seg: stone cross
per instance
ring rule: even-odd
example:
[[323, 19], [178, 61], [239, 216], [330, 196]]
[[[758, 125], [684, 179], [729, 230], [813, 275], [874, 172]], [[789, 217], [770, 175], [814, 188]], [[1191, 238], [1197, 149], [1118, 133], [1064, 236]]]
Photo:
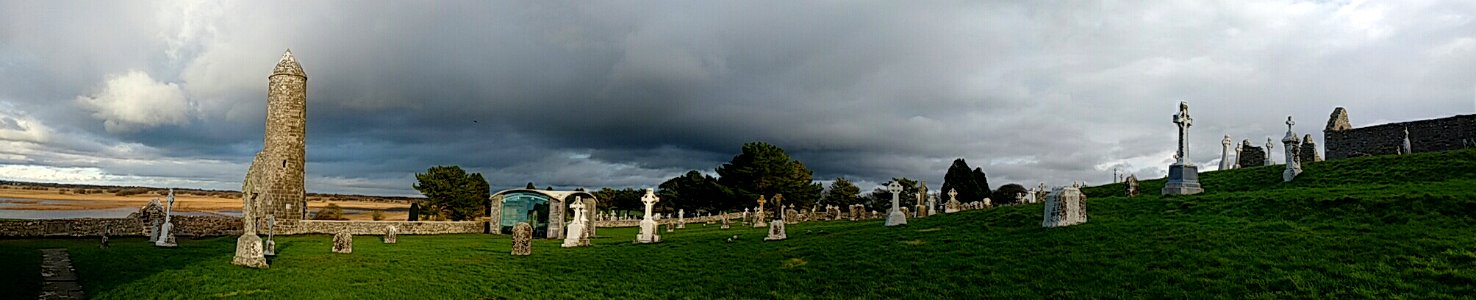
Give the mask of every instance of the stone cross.
[[1173, 123], [1177, 124], [1179, 130], [1177, 155], [1176, 158], [1176, 163], [1181, 165], [1186, 164], [1187, 149], [1188, 143], [1188, 128], [1192, 126], [1193, 120], [1189, 114], [1187, 102], [1181, 101], [1179, 112], [1173, 116]]
[[886, 226], [890, 226], [905, 225], [907, 220], [900, 208], [900, 194], [903, 190], [901, 185], [898, 182], [894, 181], [888, 185], [888, 189], [892, 194], [892, 208], [887, 217]]
[[1301, 169], [1299, 163], [1296, 158], [1298, 154], [1294, 150], [1294, 145], [1299, 142], [1296, 134], [1292, 131], [1292, 127], [1295, 123], [1289, 115], [1286, 122], [1288, 129], [1286, 136], [1281, 140], [1285, 145], [1284, 150], [1286, 154], [1286, 168], [1283, 174], [1283, 178], [1284, 182], [1288, 182], [1301, 173]]
[[1231, 164], [1230, 163], [1229, 152], [1230, 146], [1232, 143], [1231, 139], [1229, 135], [1225, 135], [1222, 141], [1222, 156], [1219, 167], [1220, 170], [1225, 170], [1230, 169]]
[[948, 193], [948, 194], [950, 197], [950, 201], [958, 201], [956, 200], [956, 196], [958, 193], [956, 191], [956, 189], [950, 189]]
[[1273, 165], [1274, 163], [1272, 157], [1272, 149], [1275, 148], [1271, 138], [1268, 136], [1265, 146], [1266, 150], [1265, 161], [1265, 165]]
[[650, 219], [650, 217], [653, 213], [653, 205], [659, 201], [657, 197], [654, 195], [653, 190], [648, 188], [647, 193], [642, 196], [641, 200], [645, 205], [645, 211], [646, 219]]
[[1410, 141], [1408, 128], [1406, 126], [1403, 130], [1404, 137], [1402, 143], [1402, 148], [1400, 154], [1408, 154], [1412, 153], [1411, 141]]

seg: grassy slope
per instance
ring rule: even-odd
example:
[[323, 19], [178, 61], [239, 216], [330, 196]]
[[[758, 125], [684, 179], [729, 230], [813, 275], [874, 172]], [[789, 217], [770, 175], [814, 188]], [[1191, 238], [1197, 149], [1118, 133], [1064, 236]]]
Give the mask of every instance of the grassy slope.
[[[716, 226], [689, 225], [688, 229], [664, 235], [665, 243], [650, 245], [631, 245], [634, 229], [602, 229], [592, 248], [562, 249], [556, 241], [535, 241], [534, 257], [510, 257], [508, 237], [479, 235], [401, 236], [399, 245], [383, 245], [371, 236], [357, 237], [353, 255], [331, 255], [328, 235], [281, 237], [281, 255], [270, 270], [252, 270], [230, 266], [234, 237], [181, 241], [181, 249], [153, 249], [139, 239], [118, 239], [111, 250], [96, 250], [94, 240], [0, 240], [0, 288], [7, 295], [35, 294], [40, 247], [70, 247], [88, 294], [99, 299], [155, 297], [378, 298], [759, 298], [1117, 298], [1132, 297], [1165, 298], [1407, 297], [1434, 298], [1476, 294], [1476, 217], [1476, 150], [1312, 163], [1295, 183], [1279, 183], [1279, 167], [1253, 168], [1202, 174], [1208, 193], [1191, 197], [1111, 197], [1121, 186], [1088, 188], [1090, 223], [1064, 228], [1040, 229], [1041, 205], [1014, 206], [912, 220], [905, 228], [885, 228], [880, 220], [861, 222], [824, 222], [790, 225], [788, 241], [762, 242], [763, 229], [716, 230]], [[1163, 185], [1160, 180], [1143, 183], [1149, 195]], [[744, 238], [735, 244], [722, 241], [734, 233]]]

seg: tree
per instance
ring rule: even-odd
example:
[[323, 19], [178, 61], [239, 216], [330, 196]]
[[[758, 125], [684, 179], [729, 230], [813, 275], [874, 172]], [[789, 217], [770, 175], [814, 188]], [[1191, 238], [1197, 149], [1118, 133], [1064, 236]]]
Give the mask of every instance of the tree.
[[756, 200], [760, 194], [771, 198], [776, 194], [784, 194], [784, 204], [793, 204], [797, 207], [811, 206], [820, 198], [823, 187], [813, 181], [812, 173], [803, 163], [792, 159], [779, 147], [761, 142], [753, 142], [742, 145], [742, 152], [730, 161], [716, 168], [719, 183], [730, 189], [734, 196], [731, 200], [733, 207], [744, 207], [754, 205], [751, 201]]
[[885, 212], [891, 209], [891, 204], [892, 194], [886, 187], [892, 182], [898, 182], [902, 187], [902, 191], [899, 197], [899, 207], [911, 207], [916, 205], [916, 196], [919, 190], [917, 181], [906, 178], [893, 178], [893, 180], [886, 183], [881, 187], [875, 189], [871, 194], [866, 204], [868, 209], [872, 210]]
[[957, 158], [951, 165], [946, 172], [941, 190], [939, 190], [941, 203], [947, 201], [947, 194], [950, 189], [955, 189], [957, 193], [957, 199], [961, 202], [983, 201], [982, 199], [991, 195], [991, 191], [986, 178], [981, 168], [976, 168], [971, 171], [969, 166], [963, 158]]
[[592, 193], [600, 201], [598, 209], [604, 210], [632, 212], [639, 211], [643, 213], [644, 205], [639, 199], [644, 195], [644, 190], [628, 188], [618, 190], [607, 187]]
[[826, 192], [825, 196], [822, 202], [827, 205], [834, 205], [844, 207], [855, 204], [859, 204], [863, 202], [860, 196], [860, 189], [844, 177], [840, 177], [831, 183], [830, 187]]
[[533, 182], [528, 182], [525, 188], [526, 189], [531, 190], [535, 190], [537, 189]]
[[412, 186], [427, 197], [427, 210], [438, 211], [450, 220], [465, 220], [481, 216], [484, 208], [489, 202], [490, 192], [490, 186], [480, 173], [474, 173], [468, 174], [458, 166], [435, 166], [428, 169], [426, 173], [415, 173], [418, 183]]
[[728, 200], [732, 198], [731, 191], [726, 187], [720, 184], [715, 178], [702, 174], [698, 171], [692, 170], [685, 174], [668, 180], [659, 185], [656, 194], [662, 198], [659, 205], [673, 211], [684, 209], [692, 212], [707, 211], [715, 211], [741, 208], [737, 202]]
[[1007, 184], [1002, 186], [992, 194], [991, 198], [992, 204], [997, 205], [1002, 205], [1015, 204], [1021, 201], [1019, 197], [1020, 193], [1028, 193], [1028, 190], [1019, 184]]

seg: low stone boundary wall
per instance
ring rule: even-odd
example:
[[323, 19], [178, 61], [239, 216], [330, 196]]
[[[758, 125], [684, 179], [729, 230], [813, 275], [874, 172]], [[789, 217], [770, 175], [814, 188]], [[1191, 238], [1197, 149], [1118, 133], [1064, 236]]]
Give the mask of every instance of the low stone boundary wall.
[[397, 227], [398, 234], [418, 235], [437, 234], [476, 233], [484, 233], [485, 222], [473, 221], [342, 221], [320, 220], [293, 221], [279, 222], [275, 230], [277, 234], [289, 235], [296, 234], [335, 234], [341, 232], [347, 232], [354, 235], [383, 235], [387, 227], [392, 225]]
[[[94, 237], [100, 235], [106, 227], [110, 236], [145, 236], [145, 226], [140, 220], [133, 218], [80, 218], [78, 219], [55, 219], [0, 221], [0, 237]], [[175, 223], [175, 236], [215, 236], [240, 234], [242, 223], [240, 218], [211, 216], [174, 216], [170, 221]]]

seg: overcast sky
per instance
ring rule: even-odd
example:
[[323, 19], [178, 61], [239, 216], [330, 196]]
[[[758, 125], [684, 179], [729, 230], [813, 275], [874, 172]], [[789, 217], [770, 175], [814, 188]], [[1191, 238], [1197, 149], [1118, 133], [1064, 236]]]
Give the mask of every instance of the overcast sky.
[[1175, 150], [1176, 126], [1170, 122], [1179, 101], [1188, 101], [1195, 124], [1190, 130], [1190, 159], [1209, 171], [1217, 167], [1223, 135], [1260, 144], [1285, 134], [1287, 115], [1297, 120], [1296, 131], [1322, 141], [1321, 132], [1335, 106], [1347, 107], [1354, 126], [1476, 113], [1476, 1], [1094, 1], [1066, 2], [924, 1], [757, 1], [597, 2], [515, 1], [418, 2], [242, 1], [0, 1], [0, 180], [239, 189], [249, 164], [262, 145], [267, 77], [283, 51], [290, 48], [308, 75], [307, 182], [309, 192], [412, 195], [413, 174], [434, 165], [456, 165], [487, 176], [495, 190], [534, 183], [559, 188], [650, 187], [692, 169], [710, 173], [752, 140], [776, 144], [808, 165], [817, 180], [854, 179], [867, 191], [894, 176], [924, 179], [936, 190], [950, 161], [958, 157], [984, 169], [993, 188], [1006, 183], [1063, 185], [1078, 179], [1093, 184], [1111, 182], [1114, 166], [1147, 178], [1163, 176]]

